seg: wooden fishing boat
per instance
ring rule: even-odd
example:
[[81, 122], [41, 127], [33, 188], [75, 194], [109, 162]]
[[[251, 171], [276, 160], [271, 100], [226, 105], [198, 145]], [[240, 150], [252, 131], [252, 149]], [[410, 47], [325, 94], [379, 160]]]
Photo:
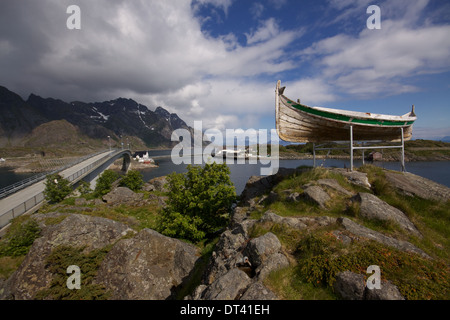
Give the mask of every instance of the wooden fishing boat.
[[296, 102], [283, 95], [285, 87], [281, 87], [281, 81], [278, 81], [276, 88], [276, 126], [279, 137], [284, 141], [295, 142], [313, 142], [346, 141], [350, 141], [350, 127], [352, 127], [353, 135], [352, 140], [367, 141], [388, 141], [393, 142], [402, 140], [402, 133], [404, 141], [412, 139], [412, 128], [413, 124], [417, 118], [414, 112], [414, 104], [411, 112], [401, 116], [386, 115], [351, 111], [319, 107], [311, 107], [301, 104], [299, 100]]

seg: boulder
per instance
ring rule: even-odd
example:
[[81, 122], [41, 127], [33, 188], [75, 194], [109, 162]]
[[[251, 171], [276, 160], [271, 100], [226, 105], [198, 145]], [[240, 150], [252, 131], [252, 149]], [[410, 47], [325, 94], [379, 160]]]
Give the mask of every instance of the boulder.
[[373, 288], [375, 289], [370, 289], [366, 287], [365, 292], [365, 299], [368, 300], [405, 300], [405, 299], [401, 294], [396, 286], [389, 281], [381, 281], [381, 288], [379, 289]]
[[404, 251], [411, 252], [419, 255], [425, 258], [430, 258], [425, 252], [406, 241], [398, 240], [387, 236], [381, 233], [365, 227], [345, 217], [337, 218], [337, 221], [344, 229], [357, 236], [368, 239], [376, 241], [385, 245], [393, 247], [399, 250]]
[[245, 246], [247, 239], [242, 233], [234, 233], [229, 228], [226, 231], [222, 233], [217, 244], [204, 273], [202, 277], [202, 282], [208, 285], [212, 283], [217, 279], [221, 277], [229, 271], [230, 269], [235, 267], [236, 263], [239, 259], [243, 258], [242, 254], [239, 254]]
[[450, 188], [430, 180], [411, 173], [403, 173], [386, 171], [385, 174], [387, 181], [390, 183], [398, 190], [402, 193], [409, 196], [415, 196], [420, 197], [425, 199], [441, 201], [448, 201], [450, 198]]
[[251, 280], [246, 273], [236, 268], [230, 270], [223, 276], [214, 281], [202, 294], [202, 298], [206, 300], [235, 300], [240, 298], [242, 292], [251, 284]]
[[369, 189], [371, 188], [371, 184], [370, 184], [366, 173], [355, 171], [347, 171], [346, 169], [338, 168], [332, 168], [334, 169], [330, 169], [344, 176], [350, 183]]
[[287, 257], [283, 254], [279, 252], [277, 252], [270, 255], [256, 268], [255, 273], [256, 273], [259, 280], [263, 280], [273, 271], [284, 268], [289, 266], [289, 261]]
[[334, 290], [336, 294], [345, 300], [363, 300], [364, 296], [365, 286], [364, 276], [361, 274], [357, 274], [349, 271], [345, 271], [337, 274], [336, 279], [333, 285]]
[[346, 196], [351, 196], [354, 194], [343, 187], [334, 179], [320, 179], [316, 181], [320, 186], [324, 186], [334, 190]]
[[249, 241], [244, 251], [244, 255], [248, 257], [251, 263], [254, 267], [258, 267], [269, 258], [272, 254], [279, 252], [281, 248], [281, 244], [277, 237], [273, 233], [269, 232], [264, 235], [253, 239]]
[[279, 168], [278, 172], [274, 175], [264, 176], [251, 176], [247, 182], [245, 187], [240, 197], [240, 202], [241, 206], [247, 206], [252, 204], [252, 199], [256, 197], [261, 196], [267, 193], [277, 184], [282, 180], [287, 177], [298, 172], [300, 172], [303, 170], [299, 169]]
[[59, 223], [54, 225], [49, 225], [44, 228], [41, 233], [41, 237], [37, 238], [19, 268], [13, 273], [8, 281], [9, 290], [14, 299], [19, 300], [24, 300], [33, 299], [38, 291], [48, 288], [53, 278], [53, 274], [46, 269], [46, 259], [53, 249], [61, 245], [68, 245], [74, 247], [84, 247], [85, 253], [102, 248], [115, 242], [128, 233], [134, 231], [122, 223], [103, 218], [76, 214], [71, 214]]
[[102, 263], [97, 274], [96, 283], [103, 284], [112, 294], [112, 299], [127, 300], [160, 300], [173, 298], [189, 277], [198, 259], [197, 247], [182, 241], [164, 236], [153, 230], [145, 229], [132, 238], [119, 241], [108, 253]]
[[259, 221], [262, 222], [271, 222], [288, 226], [288, 227], [296, 229], [303, 229], [307, 228], [307, 225], [299, 220], [298, 218], [290, 217], [281, 217], [270, 211], [267, 211]]
[[126, 187], [118, 187], [113, 190], [107, 194], [102, 197], [103, 201], [110, 205], [117, 205], [126, 204], [131, 205], [138, 204], [143, 200], [144, 194], [140, 193], [136, 193], [128, 188]]
[[[150, 189], [162, 192], [169, 192], [168, 185], [168, 181], [166, 176], [161, 176], [163, 177], [157, 177], [152, 179], [148, 181], [148, 185], [145, 187], [150, 190]], [[152, 185], [153, 187], [149, 186]]]
[[317, 204], [320, 208], [325, 209], [326, 209], [326, 203], [331, 199], [330, 197], [321, 187], [317, 186], [308, 186], [304, 191], [303, 193], [303, 197], [308, 200], [315, 204]]
[[396, 208], [383, 201], [374, 195], [367, 193], [358, 193], [352, 200], [360, 203], [360, 215], [365, 218], [370, 219], [376, 219], [384, 221], [392, 221], [398, 224], [402, 228], [416, 236], [423, 237], [413, 224], [403, 212]]
[[260, 281], [259, 281], [250, 285], [243, 295], [242, 296], [240, 300], [276, 300], [277, 296]]

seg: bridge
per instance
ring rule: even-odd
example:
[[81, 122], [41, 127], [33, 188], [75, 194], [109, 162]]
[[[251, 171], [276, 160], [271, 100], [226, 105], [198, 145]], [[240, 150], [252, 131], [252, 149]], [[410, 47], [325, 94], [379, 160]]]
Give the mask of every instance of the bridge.
[[95, 182], [96, 178], [113, 163], [119, 158], [123, 158], [122, 171], [127, 171], [130, 164], [132, 155], [130, 150], [117, 150], [113, 149], [96, 153], [79, 159], [77, 161], [55, 171], [40, 174], [7, 187], [0, 190], [0, 230], [8, 225], [12, 219], [26, 213], [30, 213], [38, 209], [45, 201], [44, 193], [45, 187], [45, 179], [48, 174], [53, 174], [57, 173], [70, 182], [72, 186], [76, 185], [81, 179], [91, 183], [91, 187]]

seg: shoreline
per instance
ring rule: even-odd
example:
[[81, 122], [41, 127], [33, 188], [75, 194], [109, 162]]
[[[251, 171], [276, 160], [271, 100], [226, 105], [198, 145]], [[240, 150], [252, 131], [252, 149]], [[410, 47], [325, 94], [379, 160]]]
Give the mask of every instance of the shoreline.
[[[37, 162], [37, 159], [28, 160], [21, 159], [7, 158], [5, 162], [0, 162], [0, 168], [7, 168], [7, 170], [18, 174], [25, 173], [40, 173], [50, 170], [43, 170], [33, 165]], [[405, 159], [405, 163], [418, 162], [450, 161], [450, 156], [441, 155], [439, 156], [434, 155], [432, 156], [415, 156], [411, 157], [406, 154]], [[279, 160], [313, 160], [313, 155], [303, 154], [295, 154], [291, 155], [285, 154], [280, 154]], [[330, 159], [347, 160], [351, 159], [349, 155], [316, 155], [316, 160]], [[158, 168], [158, 164], [145, 164], [132, 161], [130, 165], [132, 169], [137, 169]], [[397, 162], [401, 160], [398, 158], [387, 155], [383, 160], [374, 160], [373, 162], [383, 163], [384, 162]], [[355, 155], [353, 159], [361, 160], [363, 156]], [[121, 166], [121, 164], [112, 164], [111, 167]], [[46, 159], [49, 160], [60, 160], [61, 158]], [[367, 164], [373, 161], [366, 160]]]

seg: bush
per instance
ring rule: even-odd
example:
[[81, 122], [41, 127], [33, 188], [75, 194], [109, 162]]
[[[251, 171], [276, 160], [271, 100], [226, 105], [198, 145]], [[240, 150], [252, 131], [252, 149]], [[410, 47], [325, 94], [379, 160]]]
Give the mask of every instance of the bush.
[[25, 222], [24, 222], [21, 216], [18, 221], [14, 221], [4, 240], [0, 244], [0, 256], [9, 256], [14, 257], [21, 256], [27, 254], [31, 246], [36, 238], [39, 237], [41, 231], [38, 224], [35, 220], [31, 219]]
[[[95, 283], [94, 279], [97, 275], [98, 269], [102, 261], [110, 249], [110, 245], [100, 249], [96, 249], [88, 253], [84, 253], [84, 247], [76, 247], [78, 248], [62, 245], [53, 249], [47, 257], [45, 261], [45, 268], [54, 275], [49, 287], [41, 290], [37, 292], [35, 299], [68, 300], [104, 300], [109, 298], [110, 294], [103, 285]], [[69, 275], [66, 272], [69, 265], [75, 265], [79, 267], [81, 271], [81, 288], [78, 290], [71, 290], [67, 288], [66, 282]]]
[[72, 192], [72, 188], [69, 181], [58, 174], [51, 174], [53, 175], [48, 175], [45, 184], [45, 188], [44, 193], [45, 199], [53, 203], [57, 203], [61, 201], [68, 195]]
[[112, 188], [112, 184], [117, 180], [119, 179], [119, 175], [117, 172], [110, 170], [105, 170], [100, 176], [97, 181], [94, 193], [96, 197], [100, 197], [110, 192]]
[[168, 236], [180, 238], [196, 242], [217, 231], [225, 226], [228, 221], [231, 205], [236, 198], [236, 194], [234, 186], [231, 181], [229, 176], [230, 172], [226, 164], [206, 164], [203, 168], [199, 166], [188, 166], [188, 172], [184, 174], [179, 174], [173, 173], [168, 176], [168, 183], [169, 189], [168, 200], [168, 204], [164, 209], [158, 221], [158, 231]]
[[78, 185], [77, 189], [80, 193], [83, 196], [91, 193], [92, 191], [90, 187], [90, 183], [87, 182], [83, 180], [81, 180]]
[[123, 186], [128, 188], [136, 192], [137, 191], [141, 190], [144, 184], [142, 173], [136, 170], [129, 170], [126, 175], [122, 178], [120, 182], [120, 186]]

